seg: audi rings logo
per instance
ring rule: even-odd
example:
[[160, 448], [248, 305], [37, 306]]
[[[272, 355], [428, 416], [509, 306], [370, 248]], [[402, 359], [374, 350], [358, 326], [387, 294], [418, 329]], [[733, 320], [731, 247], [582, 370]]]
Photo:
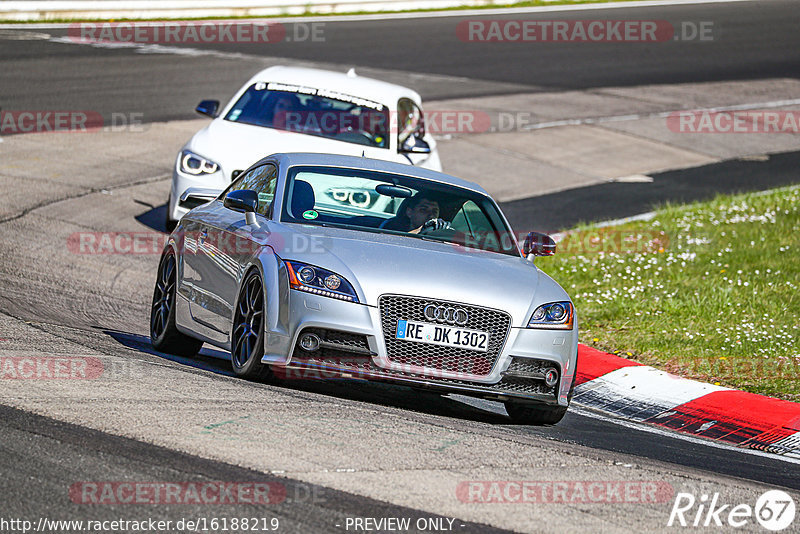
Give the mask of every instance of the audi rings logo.
[[455, 324], [461, 326], [465, 325], [468, 320], [468, 315], [465, 309], [431, 304], [424, 307], [424, 316], [427, 320], [442, 323]]

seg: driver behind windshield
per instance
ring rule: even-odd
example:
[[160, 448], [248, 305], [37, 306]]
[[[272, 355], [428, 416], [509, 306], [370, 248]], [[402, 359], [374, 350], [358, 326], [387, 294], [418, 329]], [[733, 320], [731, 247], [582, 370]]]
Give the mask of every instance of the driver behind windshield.
[[452, 228], [450, 223], [438, 217], [440, 210], [438, 198], [426, 192], [419, 192], [415, 195], [403, 201], [396, 215], [381, 224], [380, 228], [411, 233], [426, 232]]
[[266, 104], [267, 114], [266, 121], [273, 127], [279, 129], [290, 129], [291, 121], [287, 121], [287, 117], [289, 113], [295, 112], [301, 108], [301, 104], [297, 96], [290, 93], [276, 92], [269, 95]]

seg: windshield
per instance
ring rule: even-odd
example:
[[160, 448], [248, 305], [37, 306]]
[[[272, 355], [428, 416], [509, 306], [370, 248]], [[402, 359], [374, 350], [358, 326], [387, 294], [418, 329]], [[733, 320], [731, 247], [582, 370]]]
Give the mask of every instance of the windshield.
[[274, 83], [262, 83], [252, 84], [225, 116], [225, 120], [298, 133], [323, 137], [360, 145], [382, 148], [389, 148], [389, 114], [386, 106], [370, 100], [325, 90]]
[[339, 227], [362, 231], [398, 234], [417, 239], [428, 239], [452, 243], [475, 249], [519, 256], [519, 250], [512, 233], [505, 223], [495, 203], [485, 195], [462, 188], [406, 176], [354, 169], [297, 166], [290, 168], [281, 218], [284, 222]]

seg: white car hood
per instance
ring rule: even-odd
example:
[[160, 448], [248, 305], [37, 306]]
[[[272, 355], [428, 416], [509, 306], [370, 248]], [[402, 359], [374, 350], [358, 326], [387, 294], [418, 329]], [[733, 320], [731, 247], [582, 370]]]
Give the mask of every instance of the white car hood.
[[219, 164], [228, 178], [234, 170], [244, 170], [262, 158], [274, 153], [285, 152], [301, 152], [328, 153], [359, 156], [363, 153], [366, 157], [393, 161], [397, 160], [397, 154], [393, 154], [391, 150], [360, 145], [315, 136], [234, 122], [221, 119], [216, 119], [207, 126], [195, 134], [185, 148], [190, 150]]

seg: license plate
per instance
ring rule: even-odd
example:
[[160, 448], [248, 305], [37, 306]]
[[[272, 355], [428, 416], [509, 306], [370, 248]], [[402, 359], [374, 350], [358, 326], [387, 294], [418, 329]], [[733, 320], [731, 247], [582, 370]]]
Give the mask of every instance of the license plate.
[[439, 345], [483, 352], [488, 351], [489, 334], [486, 332], [450, 326], [404, 320], [398, 320], [395, 339]]

